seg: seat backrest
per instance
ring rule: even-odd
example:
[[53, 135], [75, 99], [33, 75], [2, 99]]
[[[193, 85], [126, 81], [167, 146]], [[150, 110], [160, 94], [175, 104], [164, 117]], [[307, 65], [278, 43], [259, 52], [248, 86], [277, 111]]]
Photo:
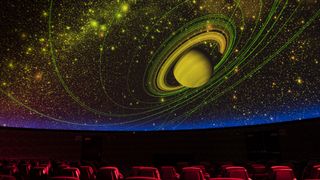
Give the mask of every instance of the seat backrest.
[[227, 167], [226, 170], [226, 177], [236, 178], [240, 178], [244, 180], [248, 180], [249, 178], [247, 171], [244, 167], [236, 166], [232, 166], [234, 167]]
[[77, 168], [72, 167], [68, 167], [61, 170], [61, 176], [73, 177], [80, 178], [80, 170]]
[[252, 164], [251, 167], [252, 167], [253, 173], [257, 174], [262, 173], [266, 173], [267, 170], [265, 165], [261, 164]]
[[101, 167], [98, 171], [96, 179], [99, 180], [118, 180], [119, 178], [118, 174], [116, 173], [118, 173], [118, 169], [115, 167]]
[[320, 167], [318, 168], [317, 168], [315, 173], [314, 174], [312, 178], [317, 179], [319, 179], [320, 177]]
[[70, 167], [70, 166], [66, 164], [62, 164], [58, 166], [60, 167], [58, 168], [62, 169]]
[[0, 180], [15, 180], [17, 179], [13, 176], [9, 175], [0, 175]]
[[6, 165], [1, 167], [3, 168], [1, 170], [4, 175], [12, 175], [16, 174], [19, 170], [18, 169], [15, 165]]
[[294, 180], [295, 178], [294, 174], [293, 173], [292, 169], [276, 169], [273, 173], [273, 180]]
[[160, 169], [161, 176], [162, 180], [173, 180], [177, 179], [177, 174], [175, 168], [172, 166], [162, 166]]
[[244, 180], [248, 180], [248, 176], [246, 172], [242, 170], [232, 170], [227, 172], [227, 177], [236, 178], [240, 178]]
[[31, 167], [31, 164], [25, 164], [27, 163], [23, 164], [19, 164], [18, 169], [19, 169], [19, 173], [23, 175], [28, 175], [30, 171]]
[[31, 169], [29, 175], [31, 178], [39, 177], [43, 177], [43, 176], [47, 175], [46, 168], [42, 167], [35, 167]]
[[133, 176], [131, 177], [127, 177], [126, 180], [159, 180], [157, 178], [149, 177], [141, 177]]
[[292, 169], [288, 166], [276, 165], [278, 166], [271, 166], [271, 168], [273, 171], [277, 169]]
[[318, 170], [320, 167], [320, 165], [315, 165], [311, 167], [313, 168], [311, 170], [310, 174], [311, 172], [310, 177], [313, 179], [317, 179], [319, 176], [319, 170]]
[[241, 178], [237, 178], [223, 177], [219, 178], [221, 177], [217, 178], [210, 178], [210, 180], [244, 180]]
[[133, 166], [132, 168], [131, 166], [130, 177], [136, 177], [137, 173], [138, 175], [139, 169], [143, 166]]
[[93, 168], [90, 166], [81, 166], [79, 167], [80, 173], [80, 179], [83, 180], [89, 180], [93, 179], [94, 173]]
[[196, 167], [187, 167], [182, 169], [182, 174], [181, 179], [184, 180], [203, 180], [205, 179], [201, 169]]
[[153, 177], [159, 179], [160, 179], [160, 174], [157, 168], [151, 167], [144, 167], [140, 168], [137, 176], [148, 177]]
[[49, 180], [79, 180], [81, 179], [74, 177], [62, 176], [58, 176], [56, 177], [50, 177]]
[[307, 179], [305, 178], [312, 179], [312, 175], [311, 174], [314, 166], [319, 165], [320, 165], [320, 163], [318, 162], [309, 162], [306, 167], [305, 167], [303, 171], [303, 175], [302, 179]]

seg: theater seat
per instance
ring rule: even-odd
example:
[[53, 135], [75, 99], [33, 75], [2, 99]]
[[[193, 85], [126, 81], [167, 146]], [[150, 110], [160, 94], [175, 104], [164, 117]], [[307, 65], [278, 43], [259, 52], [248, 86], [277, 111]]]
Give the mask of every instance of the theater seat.
[[253, 171], [253, 173], [266, 173], [266, 169], [267, 170], [265, 165], [261, 164], [251, 164], [251, 167]]
[[217, 178], [210, 178], [210, 180], [244, 180], [241, 178], [235, 178], [221, 177], [222, 178], [219, 177]]
[[7, 175], [13, 175], [17, 173], [19, 171], [16, 165], [7, 165], [3, 166], [1, 170], [2, 172], [2, 174]]
[[134, 166], [133, 168], [132, 166], [132, 173], [131, 173], [133, 177], [150, 177], [155, 178], [159, 180], [161, 179], [160, 176], [160, 174], [157, 168], [153, 167], [138, 166]]
[[61, 170], [61, 174], [60, 174], [61, 176], [70, 177], [80, 178], [80, 170], [78, 168], [72, 167], [68, 167], [66, 168], [65, 168]]
[[267, 168], [266, 169], [265, 165], [261, 164], [251, 164], [252, 174], [252, 179], [257, 180], [264, 180], [268, 179], [269, 175], [268, 177]]
[[0, 175], [0, 180], [15, 180], [17, 179], [13, 176], [9, 175]]
[[315, 170], [313, 169], [320, 165], [320, 163], [318, 162], [309, 162], [305, 168], [304, 167], [303, 175], [302, 179], [313, 179], [312, 174], [313, 172], [311, 171]]
[[271, 166], [272, 171], [273, 170], [280, 169], [290, 169], [292, 168], [288, 166], [284, 166], [278, 165], [276, 166]]
[[162, 166], [160, 169], [161, 179], [164, 180], [176, 180], [180, 179], [180, 175], [176, 172], [175, 167], [171, 166]]
[[90, 166], [81, 166], [79, 167], [80, 173], [80, 179], [83, 180], [94, 180], [95, 178], [94, 172], [92, 167]]
[[30, 179], [35, 180], [40, 180], [45, 179], [48, 174], [47, 169], [44, 167], [35, 167], [31, 169], [29, 175]]
[[64, 169], [70, 167], [70, 166], [66, 164], [62, 164], [57, 167], [60, 169]]
[[182, 169], [182, 173], [181, 178], [183, 180], [205, 180], [205, 178], [203, 174], [201, 169], [196, 167], [186, 167]]
[[128, 176], [132, 177], [136, 177], [138, 174], [139, 170], [143, 167], [145, 166], [134, 166], [132, 167], [131, 168], [130, 175]]
[[102, 167], [98, 170], [97, 177], [96, 179], [99, 180], [114, 180], [123, 179], [123, 176], [119, 171], [117, 167], [105, 166], [107, 167]]
[[311, 170], [310, 177], [310, 178], [315, 179], [319, 179], [320, 177], [320, 165], [314, 165]]
[[296, 179], [292, 170], [293, 169], [275, 169], [272, 176], [272, 180], [296, 180]]
[[31, 168], [31, 164], [23, 163], [25, 164], [20, 164], [18, 165], [19, 173], [24, 176], [28, 176]]
[[244, 167], [236, 166], [231, 166], [233, 167], [228, 167], [226, 168], [226, 172], [225, 177], [236, 178], [240, 178], [244, 180], [250, 180], [250, 179], [248, 175], [247, 171]]
[[204, 176], [206, 180], [209, 180], [210, 178], [209, 172], [208, 174], [207, 172], [204, 165], [195, 165], [192, 167], [197, 167], [201, 169]]
[[79, 178], [64, 176], [58, 176], [54, 177], [50, 177], [49, 180], [81, 180]]
[[131, 177], [127, 177], [126, 180], [159, 180], [159, 179], [151, 177], [139, 177], [133, 176]]
[[320, 179], [320, 168], [317, 168], [315, 172], [315, 173], [312, 178], [316, 179]]

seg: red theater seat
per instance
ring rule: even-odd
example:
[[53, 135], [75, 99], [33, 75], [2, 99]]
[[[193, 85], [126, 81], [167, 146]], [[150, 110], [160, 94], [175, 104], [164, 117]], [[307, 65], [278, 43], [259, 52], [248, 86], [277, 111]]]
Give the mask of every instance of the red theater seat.
[[273, 171], [277, 169], [291, 169], [291, 167], [287, 166], [283, 166], [279, 165], [281, 166], [271, 166], [271, 168]]
[[51, 164], [49, 163], [41, 163], [37, 166], [42, 167], [50, 168], [51, 166]]
[[55, 177], [50, 177], [49, 180], [81, 180], [79, 178], [64, 176], [59, 176]]
[[131, 166], [130, 176], [135, 177], [136, 177], [136, 176], [138, 173], [140, 168], [144, 167], [142, 166], [133, 166], [132, 168]]
[[102, 167], [98, 170], [97, 177], [96, 179], [99, 180], [114, 180], [123, 179], [123, 176], [119, 171], [117, 167], [112, 167], [108, 166], [106, 167]]
[[205, 178], [203, 174], [201, 169], [196, 167], [186, 167], [182, 169], [182, 174], [181, 179], [184, 180], [205, 180]]
[[141, 170], [141, 169], [145, 168], [149, 168], [146, 166], [133, 166], [131, 169], [130, 174], [130, 178], [131, 176], [134, 177], [138, 177], [138, 175]]
[[43, 170], [47, 173], [44, 174], [49, 174], [49, 171], [51, 167], [51, 164], [49, 163], [41, 163], [37, 166], [43, 168], [45, 169]]
[[35, 167], [30, 170], [30, 174], [29, 175], [30, 179], [35, 180], [41, 179], [45, 179], [45, 178], [48, 174], [47, 168], [43, 167]]
[[134, 166], [133, 168], [132, 166], [132, 174], [131, 172], [132, 177], [150, 177], [155, 178], [159, 180], [161, 179], [160, 176], [160, 174], [157, 168], [153, 167], [138, 166]]
[[58, 166], [60, 167], [58, 168], [62, 169], [70, 167], [70, 166], [66, 164], [62, 164]]
[[92, 167], [90, 166], [81, 166], [79, 167], [80, 173], [80, 179], [83, 180], [94, 180], [95, 178], [94, 171]]
[[269, 175], [268, 177], [267, 168], [264, 166], [266, 165], [260, 164], [253, 164], [251, 165], [252, 173], [251, 171], [252, 175], [252, 179], [257, 180], [264, 180], [268, 179]]
[[204, 165], [196, 165], [192, 167], [197, 167], [201, 169], [203, 174], [205, 178], [205, 179], [209, 180], [210, 178], [209, 172], [208, 174], [207, 172]]
[[320, 165], [316, 165], [312, 166], [312, 168], [310, 174], [310, 178], [315, 179], [316, 179], [320, 178]]
[[80, 178], [80, 170], [78, 168], [72, 167], [68, 167], [61, 170], [61, 176], [71, 177]]
[[19, 169], [19, 173], [24, 176], [28, 176], [31, 168], [31, 164], [19, 164], [18, 169]]
[[296, 180], [296, 179], [292, 170], [293, 169], [275, 169], [272, 176], [272, 180]]
[[253, 173], [259, 174], [260, 173], [266, 173], [267, 171], [267, 169], [265, 165], [261, 164], [251, 164], [251, 167], [253, 171]]
[[305, 168], [304, 167], [303, 176], [302, 180], [303, 179], [312, 179], [312, 172], [315, 166], [316, 167], [318, 165], [320, 165], [318, 162], [309, 162]]
[[17, 173], [19, 171], [16, 165], [14, 164], [10, 164], [12, 165], [6, 165], [2, 166], [1, 170], [2, 172], [2, 174], [7, 175], [13, 175]]
[[159, 180], [159, 179], [151, 177], [137, 177], [131, 176], [133, 177], [127, 177], [126, 180]]
[[237, 166], [233, 166], [231, 167], [227, 167], [226, 170], [226, 177], [235, 178], [240, 178], [244, 180], [250, 180], [249, 176], [248, 175], [247, 170], [243, 167]]
[[221, 177], [217, 178], [210, 178], [210, 180], [244, 180], [241, 178], [233, 178], [223, 177], [219, 178]]
[[17, 179], [13, 176], [9, 175], [0, 175], [0, 180], [15, 180]]
[[175, 167], [171, 166], [163, 166], [160, 168], [161, 178], [163, 180], [178, 180], [180, 177], [180, 175], [176, 172]]
[[69, 165], [62, 163], [58, 165], [56, 165], [58, 166], [54, 168], [54, 175], [56, 176], [60, 176], [62, 172], [63, 169], [70, 167]]

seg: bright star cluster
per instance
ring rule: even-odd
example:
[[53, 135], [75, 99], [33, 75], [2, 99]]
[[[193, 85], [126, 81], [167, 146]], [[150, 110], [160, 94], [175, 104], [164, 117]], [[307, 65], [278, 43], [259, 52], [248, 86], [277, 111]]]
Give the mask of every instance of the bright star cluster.
[[[37, 1], [33, 0], [12, 1], [2, 0], [0, 4], [1, 14], [0, 42], [1, 46], [0, 75], [0, 125], [4, 127], [81, 130], [122, 131], [143, 131], [217, 128], [274, 123], [320, 117], [320, 50], [320, 3], [316, 0], [161, 0], [129, 0], [125, 1], [117, 0], [60, 1], [56, 0]], [[182, 87], [174, 79], [172, 69], [179, 57], [192, 48], [200, 49], [209, 56], [214, 68], [211, 78], [205, 85], [195, 88]], [[218, 49], [225, 45], [224, 52]], [[202, 41], [200, 37], [209, 37]], [[223, 37], [223, 43], [217, 41]]]

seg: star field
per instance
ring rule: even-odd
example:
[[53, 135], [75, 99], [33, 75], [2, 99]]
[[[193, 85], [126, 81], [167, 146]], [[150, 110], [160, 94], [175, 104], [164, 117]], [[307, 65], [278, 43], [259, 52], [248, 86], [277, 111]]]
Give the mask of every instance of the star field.
[[[83, 130], [122, 131], [142, 131], [217, 128], [274, 123], [320, 117], [320, 64], [320, 33], [319, 29], [320, 17], [320, 3], [316, 0], [277, 0], [273, 1], [247, 0], [193, 0], [155, 1], [132, 0], [124, 1], [117, 0], [75, 1], [67, 0], [61, 1], [53, 0], [37, 1], [31, 0], [13, 1], [5, 0], [0, 2], [1, 15], [0, 44], [0, 125], [6, 127]], [[214, 68], [211, 80], [199, 88], [180, 87], [172, 75], [172, 69], [178, 59], [173, 56], [182, 57], [179, 53], [187, 43], [191, 44], [185, 51], [196, 47], [210, 56]], [[197, 37], [217, 31], [227, 42], [217, 42], [217, 37], [198, 42]], [[222, 45], [227, 46], [224, 52], [219, 51]]]

